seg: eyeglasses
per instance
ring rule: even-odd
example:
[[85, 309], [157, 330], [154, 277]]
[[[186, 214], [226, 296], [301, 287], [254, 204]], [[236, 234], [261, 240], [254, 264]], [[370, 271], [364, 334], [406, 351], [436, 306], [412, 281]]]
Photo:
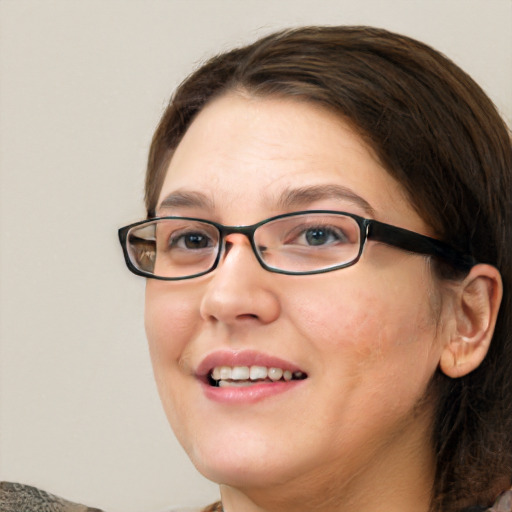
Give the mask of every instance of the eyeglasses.
[[241, 234], [247, 236], [257, 259], [262, 267], [271, 272], [293, 275], [306, 275], [328, 272], [351, 266], [359, 260], [367, 240], [373, 240], [414, 253], [432, 256], [446, 262], [458, 270], [466, 272], [477, 263], [473, 257], [463, 253], [436, 239], [371, 219], [366, 219], [350, 213], [325, 210], [315, 210], [290, 213], [276, 216], [248, 226], [225, 226], [208, 220], [186, 217], [160, 217], [138, 222], [119, 229], [119, 236], [128, 268], [134, 273], [145, 277], [166, 280], [180, 280], [194, 278], [208, 273], [216, 268], [226, 247], [226, 235]]

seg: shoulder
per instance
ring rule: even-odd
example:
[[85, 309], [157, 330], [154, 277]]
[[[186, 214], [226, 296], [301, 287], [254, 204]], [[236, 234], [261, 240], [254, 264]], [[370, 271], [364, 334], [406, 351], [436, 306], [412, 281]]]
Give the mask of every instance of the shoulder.
[[501, 495], [495, 503], [492, 508], [488, 509], [488, 512], [512, 512], [512, 488]]
[[31, 512], [102, 512], [100, 509], [88, 507], [84, 505], [71, 502], [31, 486], [17, 483], [0, 482], [0, 510], [3, 512], [25, 512], [29, 510]]
[[[97, 508], [92, 508], [82, 504], [74, 503], [42, 490], [35, 487], [18, 483], [0, 482], [0, 512], [104, 512]], [[211, 509], [184, 507], [179, 507], [166, 510], [161, 512], [204, 512]]]

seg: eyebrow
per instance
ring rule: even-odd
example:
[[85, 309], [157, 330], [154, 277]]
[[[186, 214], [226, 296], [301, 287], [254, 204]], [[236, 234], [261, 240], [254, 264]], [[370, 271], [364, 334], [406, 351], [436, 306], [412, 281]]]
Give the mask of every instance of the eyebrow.
[[352, 203], [362, 208], [368, 215], [374, 217], [375, 211], [371, 205], [363, 198], [350, 189], [341, 185], [331, 184], [324, 185], [317, 185], [286, 189], [281, 195], [278, 202], [278, 206], [283, 209], [290, 209], [297, 208], [316, 201], [326, 199], [341, 199]]
[[[344, 200], [354, 204], [362, 209], [371, 217], [375, 216], [375, 211], [369, 203], [363, 198], [350, 189], [341, 185], [331, 184], [324, 184], [285, 189], [281, 194], [277, 202], [277, 208], [285, 210], [291, 210], [303, 207], [310, 203], [321, 200], [330, 199]], [[167, 195], [158, 206], [156, 210], [182, 208], [191, 208], [204, 209], [212, 211], [215, 209], [214, 202], [210, 197], [203, 193], [198, 191], [190, 191], [178, 190]]]
[[194, 192], [182, 191], [178, 190], [167, 195], [160, 203], [157, 208], [157, 210], [163, 209], [182, 208], [193, 208], [214, 210], [213, 200], [204, 193], [195, 191]]

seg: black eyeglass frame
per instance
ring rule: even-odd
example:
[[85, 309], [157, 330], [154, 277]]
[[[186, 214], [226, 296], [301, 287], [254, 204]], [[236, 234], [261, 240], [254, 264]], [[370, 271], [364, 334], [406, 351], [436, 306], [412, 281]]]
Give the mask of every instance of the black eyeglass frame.
[[[127, 266], [135, 274], [149, 278], [168, 281], [174, 281], [195, 278], [210, 273], [217, 267], [225, 247], [225, 237], [233, 233], [246, 235], [249, 240], [254, 253], [260, 265], [267, 271], [288, 275], [311, 275], [329, 272], [351, 266], [358, 262], [368, 239], [380, 242], [410, 252], [434, 257], [447, 263], [461, 272], [466, 273], [479, 262], [471, 255], [466, 254], [437, 239], [372, 219], [368, 219], [348, 212], [327, 210], [307, 210], [278, 215], [261, 221], [255, 224], [243, 226], [227, 226], [208, 220], [192, 217], [172, 216], [156, 217], [137, 222], [118, 229], [118, 234]], [[360, 246], [356, 257], [350, 261], [339, 265], [310, 271], [286, 271], [268, 265], [261, 257], [255, 243], [254, 234], [257, 229], [266, 224], [279, 219], [306, 214], [321, 214], [340, 215], [350, 217], [356, 221], [360, 230]], [[127, 238], [129, 232], [132, 228], [153, 222], [168, 219], [178, 219], [202, 222], [215, 227], [219, 232], [219, 245], [216, 257], [211, 267], [205, 271], [188, 276], [172, 277], [166, 277], [158, 276], [137, 268], [131, 260], [128, 249]]]

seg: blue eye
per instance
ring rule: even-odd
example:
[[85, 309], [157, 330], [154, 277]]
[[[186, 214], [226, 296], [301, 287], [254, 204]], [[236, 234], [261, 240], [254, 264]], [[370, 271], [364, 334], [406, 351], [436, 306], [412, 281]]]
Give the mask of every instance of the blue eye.
[[313, 246], [318, 245], [323, 245], [338, 239], [334, 233], [330, 230], [323, 228], [310, 228], [305, 233], [305, 238], [308, 244]]
[[347, 242], [347, 237], [340, 228], [329, 226], [314, 226], [305, 230], [297, 237], [297, 241], [306, 245], [313, 246], [319, 246], [343, 242]]

